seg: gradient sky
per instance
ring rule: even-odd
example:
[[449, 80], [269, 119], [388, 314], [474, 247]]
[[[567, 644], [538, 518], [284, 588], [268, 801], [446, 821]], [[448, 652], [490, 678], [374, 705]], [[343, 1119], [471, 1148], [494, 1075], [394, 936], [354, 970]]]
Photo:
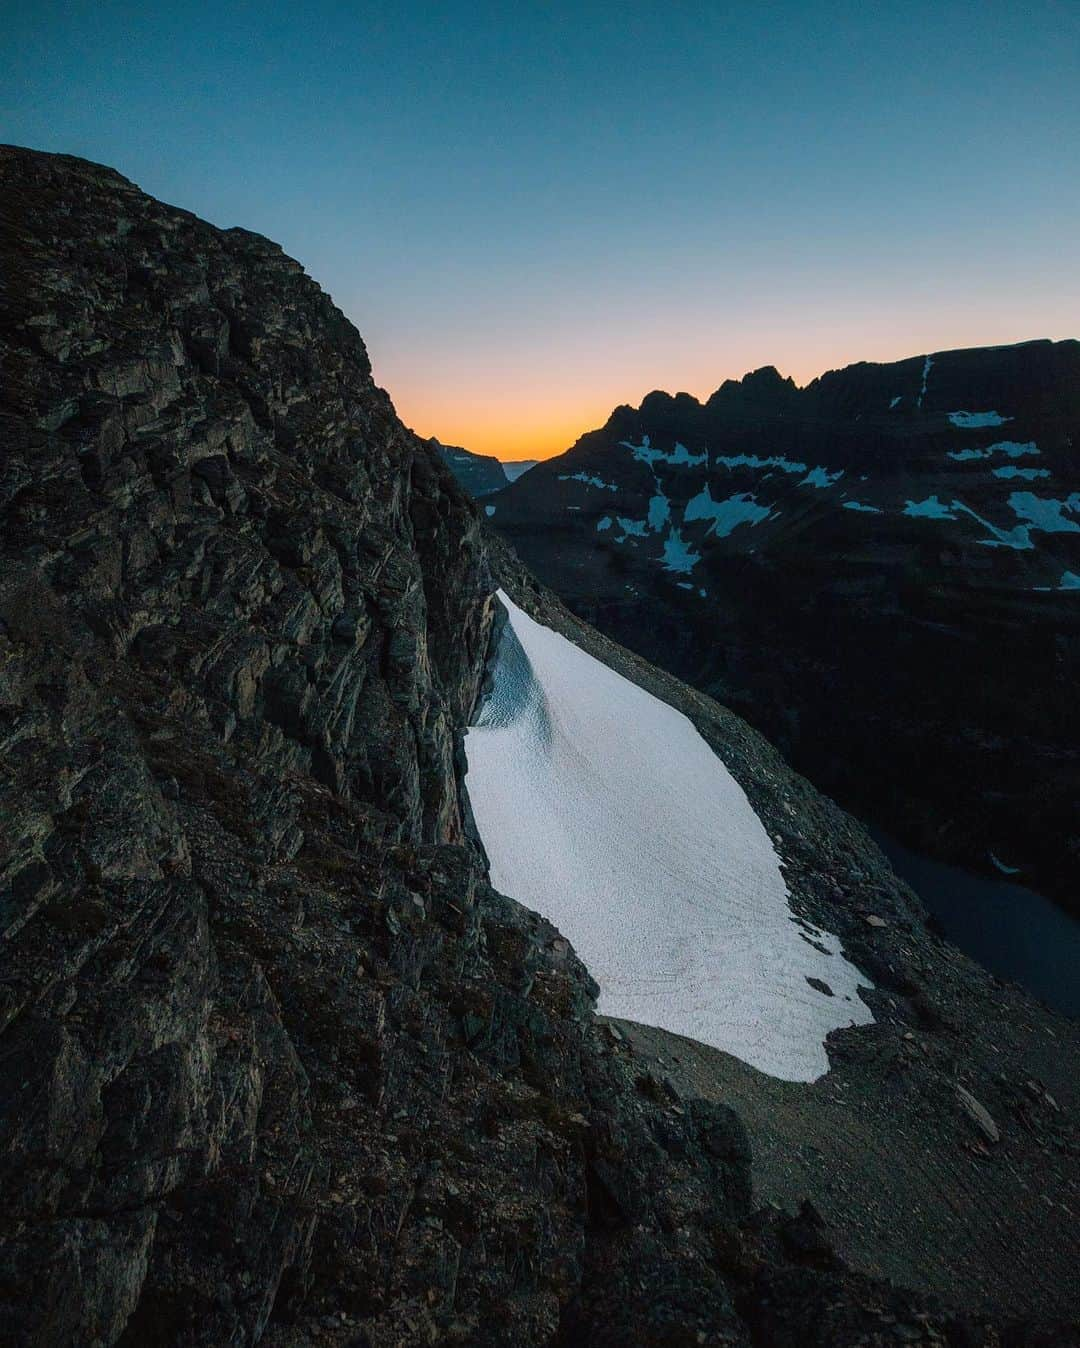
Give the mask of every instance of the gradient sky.
[[724, 379], [769, 362], [800, 381], [856, 359], [892, 359], [945, 347], [1080, 335], [1080, 0], [726, 3], [333, 3], [0, 2], [0, 139], [108, 162], [150, 192], [223, 226], [241, 224], [282, 242], [356, 322], [402, 417], [423, 434], [508, 458], [552, 455], [655, 386], [707, 395]]

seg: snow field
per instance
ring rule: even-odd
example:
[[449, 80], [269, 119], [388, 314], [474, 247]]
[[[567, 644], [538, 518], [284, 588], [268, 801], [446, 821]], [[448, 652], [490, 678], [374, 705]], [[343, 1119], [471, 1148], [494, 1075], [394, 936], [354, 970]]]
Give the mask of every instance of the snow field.
[[[742, 789], [688, 719], [524, 613], [500, 591], [507, 618], [492, 665], [492, 688], [466, 738], [468, 794], [496, 888], [543, 914], [572, 941], [600, 986], [600, 1011], [664, 1028], [729, 1052], [762, 1071], [794, 1082], [815, 1080], [829, 1069], [823, 1040], [832, 1029], [873, 1019], [856, 989], [867, 981], [841, 954], [837, 938], [794, 917], [773, 843]], [[809, 976], [828, 984], [831, 996], [808, 985]]]

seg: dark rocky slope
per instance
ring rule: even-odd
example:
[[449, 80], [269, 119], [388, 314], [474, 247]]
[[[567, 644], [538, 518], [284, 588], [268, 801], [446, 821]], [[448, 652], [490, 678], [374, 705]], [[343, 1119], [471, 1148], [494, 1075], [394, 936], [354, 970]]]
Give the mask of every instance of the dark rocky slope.
[[432, 437], [428, 443], [437, 450], [460, 484], [472, 497], [479, 498], [497, 492], [509, 484], [510, 480], [499, 460], [493, 456], [479, 455], [458, 446], [447, 446]]
[[801, 390], [769, 368], [725, 384], [704, 405], [688, 395], [650, 394], [637, 410], [623, 406], [564, 455], [540, 465], [499, 497], [493, 520], [531, 568], [589, 622], [746, 715], [822, 788], [919, 849], [992, 872], [991, 854], [1018, 871], [1020, 879], [1077, 909], [1080, 904], [1080, 707], [1074, 694], [1080, 662], [1080, 342], [1035, 342], [1015, 347], [947, 352], [888, 365], [859, 364], [827, 375]]
[[[815, 793], [739, 720], [577, 625], [502, 549], [431, 449], [401, 427], [349, 322], [275, 244], [241, 230], [221, 231], [147, 197], [115, 173], [78, 160], [0, 149], [3, 302], [0, 410], [0, 1340], [17, 1345], [139, 1345], [658, 1344], [1065, 1343], [1078, 1302], [1068, 1234], [1075, 1231], [1074, 1030], [941, 948], [862, 831]], [[753, 1212], [748, 1136], [725, 1104], [686, 1097], [594, 1022], [589, 975], [552, 927], [489, 888], [461, 794], [460, 738], [482, 677], [496, 578], [531, 608], [689, 711], [724, 754], [781, 842], [799, 908], [829, 919], [875, 984], [877, 1025], [835, 1036], [834, 1057], [926, 1099], [927, 1142], [995, 1175], [978, 1221], [1009, 1230], [1044, 1261], [1059, 1291], [1024, 1298], [1025, 1270], [986, 1241], [998, 1297], [965, 1313], [874, 1281], [836, 1256], [816, 1216]], [[1030, 1050], [1009, 1026], [1056, 1040], [1061, 1084]], [[982, 1142], [957, 1086], [993, 1111], [1001, 1140]], [[987, 1023], [1001, 1026], [992, 1049], [976, 1045]]]

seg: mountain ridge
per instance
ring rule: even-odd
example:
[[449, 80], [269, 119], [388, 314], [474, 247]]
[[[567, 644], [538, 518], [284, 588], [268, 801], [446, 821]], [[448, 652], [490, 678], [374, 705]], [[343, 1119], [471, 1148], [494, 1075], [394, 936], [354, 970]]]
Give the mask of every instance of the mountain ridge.
[[[1080, 786], [1079, 731], [1067, 691], [1080, 659], [1077, 614], [1069, 592], [1080, 569], [1080, 343], [1039, 341], [991, 349], [969, 348], [829, 373], [799, 391], [773, 373], [763, 376], [773, 401], [748, 401], [742, 382], [702, 404], [686, 395], [649, 394], [638, 408], [619, 407], [604, 425], [500, 495], [493, 521], [529, 563], [584, 618], [745, 713], [827, 790], [924, 851], [986, 869], [988, 853], [1013, 852], [1037, 887], [1076, 904], [1080, 854], [1073, 807]], [[947, 744], [932, 773], [919, 775], [920, 734]]]

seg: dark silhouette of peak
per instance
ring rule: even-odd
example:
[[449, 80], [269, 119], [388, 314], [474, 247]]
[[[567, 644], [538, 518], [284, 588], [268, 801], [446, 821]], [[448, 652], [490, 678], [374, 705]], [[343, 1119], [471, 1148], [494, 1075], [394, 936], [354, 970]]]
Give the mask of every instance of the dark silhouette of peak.
[[710, 411], [749, 410], [762, 412], [787, 410], [795, 405], [800, 391], [792, 379], [781, 375], [775, 366], [768, 365], [746, 374], [742, 380], [726, 380], [709, 399], [706, 405]]

